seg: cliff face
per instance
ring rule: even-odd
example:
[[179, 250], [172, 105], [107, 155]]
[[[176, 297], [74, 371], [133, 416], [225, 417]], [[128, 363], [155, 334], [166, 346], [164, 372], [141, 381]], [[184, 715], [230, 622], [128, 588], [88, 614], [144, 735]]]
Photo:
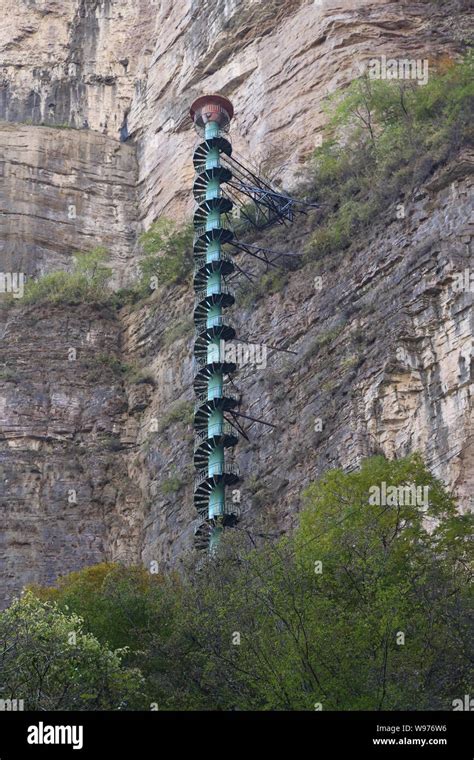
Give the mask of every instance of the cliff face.
[[[195, 94], [217, 90], [231, 98], [237, 111], [231, 138], [237, 151], [271, 169], [280, 167], [279, 178], [290, 187], [301, 163], [318, 142], [324, 96], [349, 80], [362, 62], [377, 55], [435, 59], [456, 54], [473, 25], [467, 3], [329, 2], [228, 0], [210, 1], [40, 0], [5, 1], [7, 23], [0, 32], [1, 88], [0, 92], [1, 270], [36, 275], [68, 266], [73, 253], [99, 245], [109, 248], [116, 286], [131, 281], [137, 267], [137, 235], [157, 214], [189, 214], [194, 136], [186, 112]], [[353, 245], [346, 257], [322, 265], [323, 288], [319, 291], [305, 269], [292, 273], [283, 291], [234, 310], [233, 321], [241, 338], [290, 349], [296, 354], [267, 353], [266, 366], [243, 366], [238, 380], [247, 413], [278, 425], [276, 429], [255, 425], [236, 451], [245, 477], [241, 491], [242, 527], [272, 533], [288, 529], [296, 519], [302, 487], [331, 466], [356, 467], [362, 457], [378, 452], [397, 457], [419, 449], [434, 472], [455, 489], [463, 509], [470, 507], [474, 453], [472, 447], [471, 292], [453, 289], [454, 276], [471, 265], [472, 157], [465, 155], [412, 195], [403, 220], [392, 210], [375, 224], [369, 239]], [[190, 544], [195, 520], [191, 492], [192, 431], [183, 401], [191, 401], [192, 292], [183, 286], [172, 295], [158, 291], [147, 303], [115, 312], [88, 307], [44, 306], [0, 310], [0, 498], [3, 524], [0, 557], [4, 603], [28, 581], [52, 582], [57, 575], [105, 558], [177, 564]], [[280, 249], [304, 246], [311, 219], [278, 240]], [[127, 367], [141, 367], [147, 374], [135, 379]]]
[[2, 117], [13, 122], [42, 123], [48, 125], [67, 125], [77, 128], [89, 128], [112, 136], [117, 139], [132, 97], [137, 59], [146, 44], [145, 31], [150, 37], [155, 29], [148, 22], [156, 5], [145, 0], [134, 2], [126, 0], [4, 0], [2, 7], [4, 21], [0, 38], [2, 73]]
[[117, 284], [125, 278], [130, 279], [129, 265], [136, 236], [137, 218], [136, 195], [137, 162], [134, 149], [91, 131], [81, 131], [0, 123], [0, 158], [4, 188], [0, 226], [1, 271], [22, 272], [32, 277], [70, 266], [72, 254], [101, 245], [111, 250], [111, 262]]
[[88, 307], [15, 309], [0, 328], [2, 351], [0, 410], [0, 460], [2, 519], [0, 570], [2, 577], [0, 603], [4, 603], [23, 583], [33, 581], [51, 582], [58, 575], [114, 555], [129, 561], [139, 560], [137, 528], [132, 514], [140, 509], [140, 495], [126, 475], [119, 438], [125, 439], [128, 421], [134, 418], [127, 394], [110, 359], [117, 355], [120, 338], [120, 328], [114, 314]]
[[[130, 156], [122, 141], [131, 141], [138, 165], [136, 220], [147, 226], [159, 213], [192, 213], [192, 200], [189, 191], [193, 171], [190, 157], [195, 137], [188, 116], [189, 104], [201, 92], [218, 91], [232, 99], [236, 112], [232, 136], [235, 150], [270, 169], [278, 167], [279, 179], [290, 185], [303, 159], [315, 148], [324, 119], [323, 98], [349, 81], [370, 58], [382, 55], [418, 59], [427, 58], [433, 63], [453, 55], [472, 34], [474, 26], [469, 0], [411, 2], [324, 0], [126, 0], [3, 0], [5, 23], [0, 31], [0, 118], [11, 122], [75, 128], [63, 138], [71, 147], [71, 159], [60, 159], [67, 170], [74, 167], [74, 153], [83, 150], [88, 157], [80, 172], [97, 171], [104, 181], [123, 179], [110, 175], [105, 145], [92, 131], [122, 142], [114, 148], [115, 161], [126, 164]], [[42, 131], [31, 142], [45, 146], [30, 159], [33, 172], [47, 172], [56, 145], [61, 152], [62, 138]], [[100, 205], [95, 212], [86, 208], [78, 217], [77, 234], [95, 218], [108, 228], [108, 219]], [[5, 148], [16, 164], [19, 144], [9, 139]], [[42, 188], [29, 187], [34, 208], [36, 189], [42, 197]], [[51, 253], [51, 267], [58, 266], [57, 258]], [[25, 171], [30, 171], [30, 160], [25, 159]], [[129, 179], [134, 170], [126, 169]]]
[[140, 160], [139, 200], [141, 216], [147, 224], [161, 210], [177, 206], [191, 214], [192, 206], [188, 189], [192, 178], [192, 167], [189, 158], [195, 136], [189, 128], [188, 111], [190, 100], [204, 92], [220, 92], [232, 100], [236, 114], [232, 124], [233, 147], [267, 169], [278, 167], [278, 178], [290, 187], [301, 161], [315, 148], [324, 119], [323, 98], [348, 82], [368, 60], [381, 54], [436, 61], [458, 49], [474, 28], [467, 2], [442, 3], [335, 0], [235, 0], [176, 2], [165, 0], [159, 4], [156, 43], [149, 61], [143, 87], [133, 101], [129, 117], [129, 129], [137, 143]]

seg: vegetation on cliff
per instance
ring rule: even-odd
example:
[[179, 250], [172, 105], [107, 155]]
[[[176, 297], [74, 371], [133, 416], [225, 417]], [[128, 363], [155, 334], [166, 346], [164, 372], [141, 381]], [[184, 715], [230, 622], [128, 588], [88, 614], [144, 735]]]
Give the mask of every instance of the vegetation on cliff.
[[[56, 588], [36, 588], [25, 598], [0, 616], [0, 636], [3, 653], [2, 696], [22, 698], [40, 708], [51, 705], [67, 686], [67, 669], [60, 670], [69, 631], [81, 629], [93, 638], [95, 650], [107, 660], [115, 649], [121, 650], [122, 664], [114, 664], [118, 687], [124, 678], [124, 699], [111, 698], [108, 706], [124, 709], [275, 709], [290, 710], [451, 709], [452, 701], [469, 691], [470, 662], [468, 621], [470, 568], [469, 559], [469, 517], [457, 514], [454, 500], [415, 455], [404, 460], [388, 461], [378, 456], [364, 462], [360, 471], [347, 474], [335, 469], [307, 489], [299, 529], [292, 535], [256, 548], [237, 533], [222, 545], [220, 552], [197, 567], [191, 567], [185, 576], [155, 574], [144, 569], [102, 564], [62, 578]], [[32, 626], [27, 639], [11, 651], [5, 646], [10, 618], [18, 609], [33, 622], [39, 617], [63, 621], [52, 650], [46, 642], [48, 660], [57, 676], [44, 691], [36, 692], [37, 649], [41, 649], [43, 633]], [[84, 672], [84, 693], [97, 693], [90, 684], [90, 660], [76, 662], [76, 679]], [[131, 683], [136, 684], [133, 700], [128, 689]], [[91, 698], [90, 707], [105, 706]], [[16, 663], [25, 677], [17, 679]], [[145, 681], [136, 680], [138, 668]], [[421, 502], [412, 495], [423, 493]]]
[[[405, 215], [404, 203], [413, 189], [420, 185], [442, 164], [457, 154], [462, 147], [473, 142], [474, 104], [474, 57], [471, 53], [459, 61], [446, 64], [444, 70], [431, 73], [427, 84], [420, 86], [415, 80], [376, 80], [366, 76], [353, 80], [349, 87], [328, 100], [328, 119], [321, 147], [317, 148], [307, 169], [308, 178], [300, 190], [307, 200], [321, 205], [311, 219], [304, 262], [318, 260], [329, 254], [341, 253], [382, 214], [391, 206], [401, 219]], [[140, 300], [158, 288], [184, 283], [192, 270], [192, 225], [160, 217], [139, 238], [144, 255], [139, 264], [140, 276], [135, 285], [113, 293], [107, 288], [112, 272], [105, 264], [107, 253], [102, 247], [76, 255], [73, 272], [57, 271], [27, 283], [23, 300], [27, 303], [61, 302], [70, 303], [107, 302], [117, 307]], [[242, 283], [242, 303], [250, 305], [259, 298], [283, 288], [288, 280], [287, 272], [280, 270], [264, 274], [252, 284]], [[234, 221], [239, 237], [249, 232], [248, 224], [243, 219]], [[273, 244], [286, 243], [286, 230], [273, 232]], [[292, 261], [286, 264], [292, 269], [296, 263]]]
[[150, 292], [150, 287], [155, 288], [178, 283], [183, 281], [191, 271], [193, 262], [193, 250], [192, 246], [193, 228], [191, 224], [180, 225], [169, 219], [162, 217], [155, 221], [147, 231], [141, 235], [140, 240], [145, 256], [140, 263], [140, 268], [142, 276], [142, 285], [146, 292]]
[[104, 264], [108, 258], [108, 253], [103, 247], [96, 247], [90, 251], [81, 253], [76, 255], [72, 273], [63, 270], [50, 273], [38, 279], [27, 282], [25, 289], [24, 302], [29, 303], [105, 303], [110, 297], [108, 284], [112, 274], [112, 270]]
[[[311, 200], [322, 204], [317, 227], [306, 249], [307, 259], [314, 259], [349, 247], [354, 237], [370, 225], [389, 205], [402, 202], [411, 190], [421, 184], [439, 165], [458, 153], [461, 147], [473, 141], [474, 103], [474, 55], [469, 55], [458, 63], [451, 62], [445, 70], [430, 74], [429, 82], [423, 86], [412, 80], [375, 80], [367, 76], [354, 80], [346, 90], [330, 99], [328, 105], [328, 119], [322, 146], [315, 151], [310, 173], [311, 179], [306, 189]], [[397, 212], [403, 217], [404, 212], [402, 204]]]

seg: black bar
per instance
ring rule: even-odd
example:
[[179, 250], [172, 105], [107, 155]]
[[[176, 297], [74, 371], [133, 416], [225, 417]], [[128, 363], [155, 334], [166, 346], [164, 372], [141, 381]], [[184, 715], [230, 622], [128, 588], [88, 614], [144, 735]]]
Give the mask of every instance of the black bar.
[[[255, 734], [263, 741], [266, 755], [285, 746], [298, 754], [307, 754], [312, 758], [351, 757], [410, 758], [449, 758], [453, 760], [472, 760], [472, 716], [470, 712], [362, 712], [340, 713], [319, 711], [309, 712], [225, 712], [188, 712], [184, 713], [158, 712], [119, 712], [105, 713], [83, 712], [0, 712], [0, 760], [16, 760], [23, 757], [90, 758], [132, 758], [138, 760], [149, 753], [153, 757], [182, 755], [188, 749], [193, 755], [203, 751], [202, 739], [222, 731], [222, 738], [227, 737], [232, 753], [249, 751], [255, 742]], [[76, 742], [77, 750], [70, 744], [29, 744], [27, 738], [56, 738], [55, 726], [71, 727], [64, 737]], [[241, 723], [248, 723], [249, 732], [242, 728]], [[78, 748], [82, 726], [82, 749]], [[40, 724], [44, 724], [42, 734], [37, 731]]]

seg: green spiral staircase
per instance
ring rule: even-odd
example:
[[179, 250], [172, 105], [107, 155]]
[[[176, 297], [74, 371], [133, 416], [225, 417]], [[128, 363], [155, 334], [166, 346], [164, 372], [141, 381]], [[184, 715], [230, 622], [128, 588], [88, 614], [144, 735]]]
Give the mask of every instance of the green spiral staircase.
[[234, 108], [226, 98], [216, 95], [199, 97], [191, 106], [191, 115], [200, 138], [194, 152], [193, 161], [196, 174], [193, 189], [196, 205], [194, 213], [194, 285], [195, 297], [194, 318], [195, 332], [194, 355], [195, 366], [194, 389], [196, 396], [194, 415], [195, 440], [194, 453], [195, 478], [194, 483], [194, 504], [202, 520], [195, 532], [196, 548], [214, 550], [225, 527], [234, 526], [238, 520], [236, 506], [229, 508], [226, 503], [226, 487], [236, 485], [240, 479], [239, 470], [229, 454], [238, 441], [237, 431], [225, 417], [225, 413], [237, 408], [238, 401], [229, 390], [229, 382], [237, 368], [235, 364], [226, 360], [225, 343], [235, 337], [235, 329], [228, 323], [224, 311], [234, 304], [234, 296], [225, 283], [225, 277], [232, 274], [235, 268], [232, 258], [222, 247], [233, 240], [233, 232], [222, 216], [232, 210], [232, 201], [223, 194], [221, 186], [232, 178], [232, 172], [221, 163], [222, 154], [231, 157], [232, 145], [226, 136]]

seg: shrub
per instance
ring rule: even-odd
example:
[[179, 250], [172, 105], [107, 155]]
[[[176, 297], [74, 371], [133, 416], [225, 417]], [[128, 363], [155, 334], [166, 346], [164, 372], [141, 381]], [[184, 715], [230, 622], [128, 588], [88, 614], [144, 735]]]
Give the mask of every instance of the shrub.
[[[454, 499], [428, 471], [418, 456], [392, 461], [377, 456], [364, 461], [359, 471], [332, 470], [306, 488], [299, 527], [293, 535], [255, 547], [254, 534], [245, 542], [246, 531], [227, 532], [217, 552], [178, 577], [155, 575], [144, 569], [102, 565], [75, 573], [60, 581], [57, 589], [34, 590], [43, 600], [53, 600], [62, 611], [84, 618], [84, 628], [105, 646], [128, 647], [123, 663], [138, 666], [146, 678], [145, 693], [163, 709], [274, 710], [311, 710], [318, 701], [328, 710], [450, 710], [453, 698], [469, 693], [470, 592], [472, 516], [457, 514]], [[388, 505], [371, 497], [374, 486], [428, 488], [428, 497], [423, 505], [410, 500]], [[248, 482], [258, 502], [264, 499], [254, 478]], [[241, 632], [241, 646], [233, 645], [234, 632]], [[33, 667], [25, 650], [23, 667]]]
[[185, 482], [178, 474], [174, 473], [161, 484], [161, 491], [163, 495], [168, 495], [176, 493], [185, 485]]
[[123, 650], [112, 650], [104, 643], [100, 643], [92, 633], [84, 631], [83, 620], [76, 614], [60, 609], [55, 602], [43, 601], [29, 591], [0, 614], [0, 666], [2, 674], [1, 687], [1, 698], [24, 699], [26, 710], [108, 710], [131, 709], [140, 707], [143, 678], [138, 670], [122, 667]]
[[250, 307], [262, 298], [268, 295], [272, 295], [283, 290], [288, 281], [288, 273], [279, 269], [272, 269], [265, 273], [253, 282], [247, 281], [241, 286], [241, 295], [238, 300], [244, 307]]
[[121, 441], [119, 436], [111, 434], [107, 434], [99, 437], [98, 441], [101, 450], [104, 450], [112, 452], [117, 452], [122, 451], [125, 447]]
[[0, 368], [0, 381], [9, 382], [14, 382], [14, 383], [18, 382], [18, 376], [16, 372], [8, 366], [3, 366], [5, 367]]
[[135, 307], [140, 304], [142, 298], [149, 294], [149, 286], [141, 282], [118, 290], [113, 293], [110, 300], [111, 305], [118, 309], [127, 306]]
[[56, 303], [64, 302], [69, 303], [106, 303], [109, 297], [108, 283], [112, 273], [110, 268], [103, 265], [108, 256], [107, 252], [104, 248], [98, 247], [89, 252], [76, 254], [73, 272], [59, 271], [48, 274], [36, 281], [26, 282], [24, 298], [25, 303], [43, 303], [47, 302]]
[[303, 360], [306, 360], [320, 351], [320, 349], [329, 346], [338, 337], [344, 328], [344, 324], [339, 324], [339, 325], [318, 334], [310, 344], [304, 354]]
[[148, 231], [141, 235], [140, 240], [145, 256], [140, 263], [140, 268], [142, 275], [142, 285], [145, 289], [150, 287], [156, 278], [155, 286], [165, 286], [185, 281], [192, 269], [193, 259], [193, 228], [191, 224], [179, 225], [167, 218], [160, 218], [152, 224]]
[[122, 361], [116, 356], [109, 354], [98, 354], [87, 359], [84, 363], [89, 371], [89, 380], [96, 382], [104, 381], [112, 378], [120, 380], [122, 379], [131, 384], [137, 384], [148, 383], [154, 386], [156, 382], [151, 372], [142, 369], [134, 363], [126, 363]]
[[88, 357], [84, 361], [84, 365], [88, 372], [88, 377], [89, 381], [97, 383], [115, 381], [124, 379], [133, 372], [134, 368], [130, 365], [123, 362], [115, 355], [102, 353]]
[[348, 247], [355, 235], [370, 225], [387, 207], [425, 179], [439, 165], [472, 139], [472, 123], [474, 115], [474, 57], [470, 55], [440, 73], [431, 75], [428, 85], [420, 86], [414, 81], [375, 81], [366, 76], [353, 81], [346, 91], [330, 99], [328, 106], [329, 117], [323, 145], [315, 151], [312, 163], [310, 184], [306, 189], [311, 200], [322, 204], [318, 220], [319, 225], [306, 248], [306, 259], [314, 260]]
[[174, 403], [170, 408], [167, 413], [161, 420], [159, 426], [159, 431], [161, 432], [168, 428], [172, 424], [178, 422], [188, 425], [192, 424], [194, 410], [193, 403], [189, 401], [180, 401]]
[[137, 385], [142, 384], [149, 384], [155, 387], [156, 383], [155, 377], [151, 371], [144, 370], [140, 368], [132, 366], [128, 369], [127, 381], [131, 384]]

